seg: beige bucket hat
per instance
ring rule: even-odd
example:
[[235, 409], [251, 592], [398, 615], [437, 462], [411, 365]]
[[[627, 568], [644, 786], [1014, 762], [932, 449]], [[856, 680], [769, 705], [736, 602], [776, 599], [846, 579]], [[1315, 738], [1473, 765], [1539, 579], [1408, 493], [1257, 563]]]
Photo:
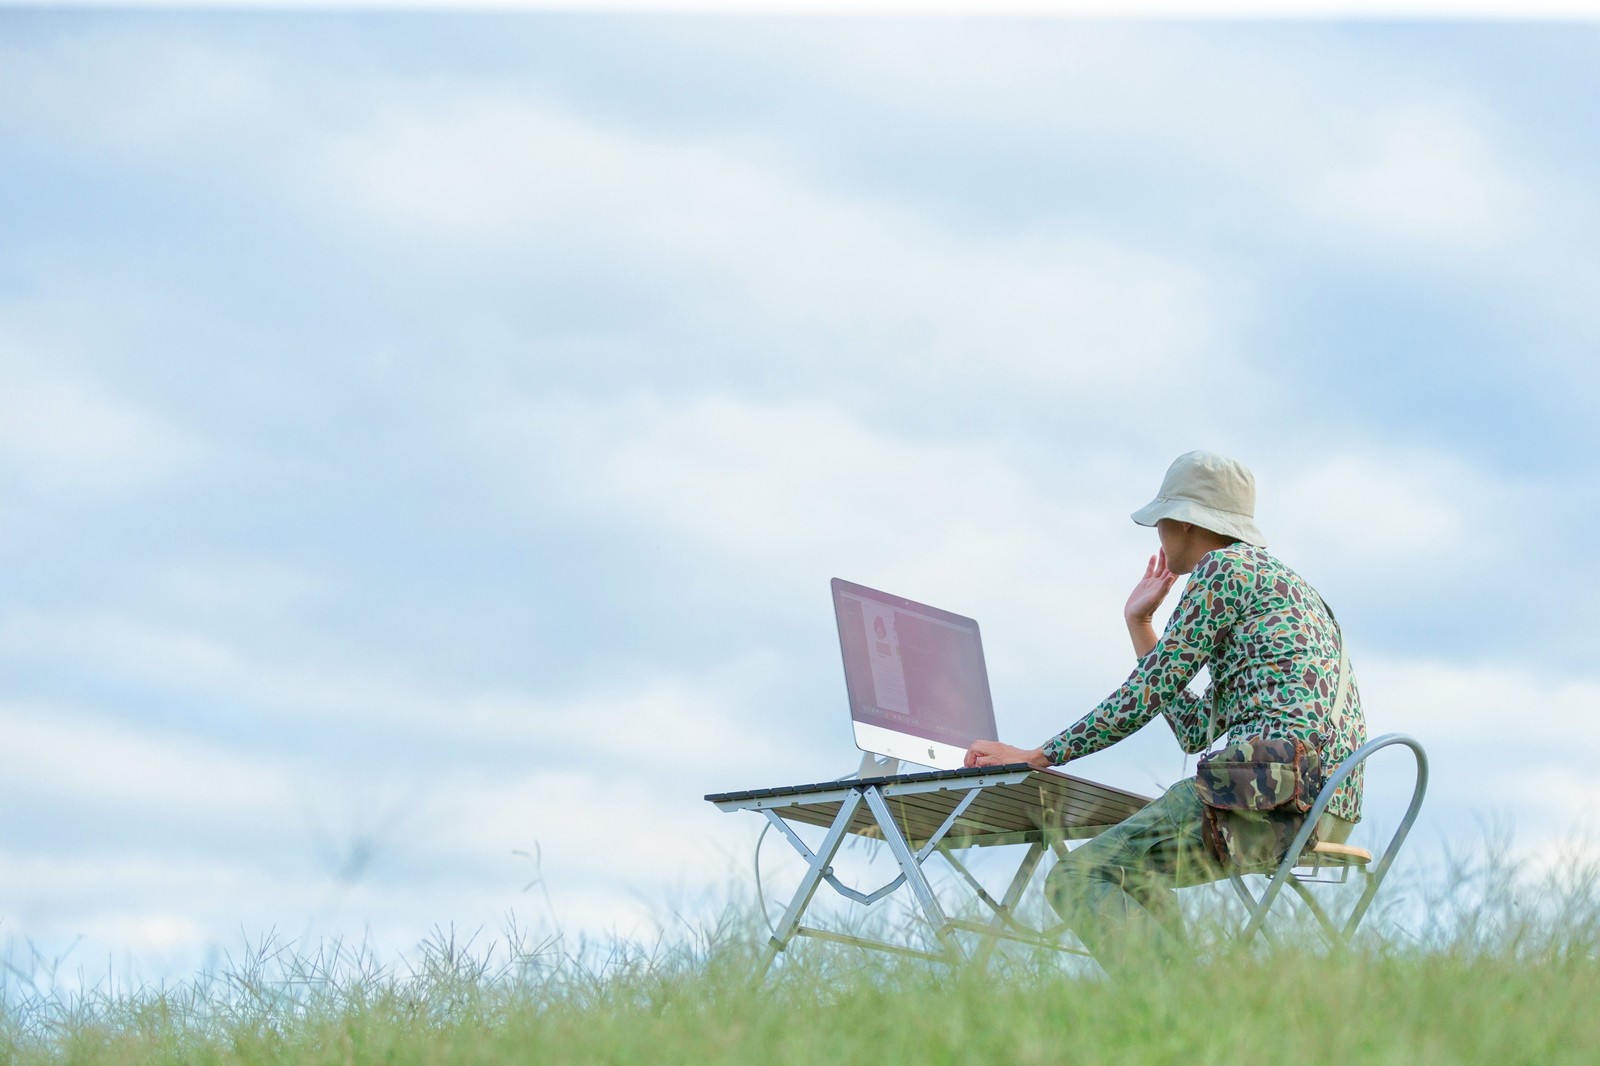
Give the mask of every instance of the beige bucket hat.
[[1192, 451], [1179, 456], [1168, 469], [1155, 499], [1130, 517], [1139, 525], [1154, 526], [1162, 518], [1185, 522], [1265, 548], [1264, 536], [1254, 522], [1255, 482], [1251, 472], [1237, 461], [1205, 451]]

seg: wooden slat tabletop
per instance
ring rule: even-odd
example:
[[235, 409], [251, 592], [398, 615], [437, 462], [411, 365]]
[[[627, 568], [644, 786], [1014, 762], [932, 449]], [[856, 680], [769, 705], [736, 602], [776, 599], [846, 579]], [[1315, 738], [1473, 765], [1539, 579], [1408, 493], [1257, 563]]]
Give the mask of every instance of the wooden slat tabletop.
[[[1068, 838], [1087, 836], [1127, 818], [1150, 802], [1147, 797], [1057, 772], [1020, 767], [987, 769], [990, 777], [1002, 770], [1029, 771], [1016, 781], [986, 785], [946, 836], [952, 845], [963, 846], [1017, 842], [1052, 836]], [[889, 776], [867, 780], [847, 780], [709, 795], [705, 798], [725, 810], [766, 809], [790, 821], [826, 827], [832, 824], [849, 789], [878, 785], [900, 829], [915, 846], [927, 840], [974, 785], [971, 779], [984, 771], [958, 770]], [[880, 834], [869, 809], [863, 805], [853, 815], [848, 832], [875, 837]]]

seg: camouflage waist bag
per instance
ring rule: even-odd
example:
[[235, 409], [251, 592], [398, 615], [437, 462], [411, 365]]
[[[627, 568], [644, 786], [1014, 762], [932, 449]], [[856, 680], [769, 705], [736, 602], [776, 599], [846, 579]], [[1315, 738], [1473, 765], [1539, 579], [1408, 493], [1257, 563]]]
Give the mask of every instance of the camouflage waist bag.
[[[1320, 756], [1299, 740], [1252, 738], [1232, 743], [1199, 762], [1196, 776], [1197, 792], [1204, 805], [1204, 836], [1213, 853], [1225, 864], [1246, 870], [1275, 867], [1284, 858], [1321, 788], [1323, 775]], [[1307, 844], [1316, 840], [1314, 831]]]

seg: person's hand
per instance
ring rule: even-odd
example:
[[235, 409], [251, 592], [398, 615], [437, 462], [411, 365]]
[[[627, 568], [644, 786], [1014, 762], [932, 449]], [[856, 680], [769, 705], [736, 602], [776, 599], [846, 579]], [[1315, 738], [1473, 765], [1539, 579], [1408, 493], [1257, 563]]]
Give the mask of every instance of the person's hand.
[[1148, 623], [1177, 579], [1177, 575], [1168, 569], [1164, 550], [1150, 558], [1143, 578], [1138, 582], [1127, 600], [1124, 611], [1125, 619], [1131, 623], [1139, 622]]
[[1026, 763], [1037, 769], [1047, 768], [1049, 763], [1041, 748], [1023, 749], [997, 741], [977, 740], [971, 744], [964, 758], [964, 766], [968, 768], [1007, 765]]

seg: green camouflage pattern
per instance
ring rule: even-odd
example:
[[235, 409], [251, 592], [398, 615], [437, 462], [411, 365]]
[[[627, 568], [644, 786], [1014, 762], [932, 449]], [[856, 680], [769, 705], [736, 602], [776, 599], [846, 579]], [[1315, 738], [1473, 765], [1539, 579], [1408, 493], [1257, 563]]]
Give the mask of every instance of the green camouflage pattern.
[[1253, 811], [1282, 810], [1303, 814], [1312, 806], [1322, 779], [1321, 762], [1317, 753], [1295, 738], [1253, 738], [1229, 744], [1198, 763], [1196, 777], [1200, 798], [1210, 807]]
[[1316, 752], [1295, 738], [1253, 738], [1232, 743], [1197, 764], [1196, 791], [1205, 808], [1205, 839], [1218, 859], [1244, 870], [1270, 869], [1282, 862], [1323, 784], [1322, 762]]
[[[1346, 699], [1336, 707], [1342, 643], [1338, 626], [1320, 596], [1304, 579], [1263, 549], [1240, 543], [1207, 553], [1196, 566], [1160, 640], [1117, 691], [1043, 746], [1051, 763], [1060, 764], [1098, 751], [1133, 733], [1157, 716], [1164, 716], [1185, 752], [1202, 753], [1223, 738], [1265, 737], [1298, 739], [1320, 755], [1324, 767], [1336, 767], [1367, 741], [1356, 671], [1349, 667]], [[1349, 821], [1359, 821], [1363, 767], [1358, 767], [1335, 792], [1328, 811]], [[1202, 695], [1186, 689], [1203, 665], [1208, 669], [1211, 684]]]
[[1184, 778], [1138, 812], [1064, 854], [1045, 877], [1045, 899], [1107, 970], [1133, 977], [1147, 973], [1144, 946], [1173, 959], [1186, 955], [1188, 939], [1178, 890], [1225, 879], [1233, 869], [1252, 873], [1272, 870], [1291, 842], [1303, 815], [1292, 815], [1292, 822], [1277, 817], [1277, 812], [1225, 812], [1228, 816], [1244, 815], [1231, 825], [1220, 851], [1210, 838], [1216, 832], [1212, 815], [1221, 814], [1199, 798], [1196, 777]]
[[[1219, 808], [1206, 806], [1203, 834], [1210, 851], [1220, 860], [1243, 872], [1270, 872], [1279, 866], [1304, 823], [1305, 814], [1284, 810], [1259, 811]], [[1306, 848], [1317, 842], [1315, 828], [1307, 841]]]
[[1144, 943], [1176, 958], [1185, 951], [1188, 938], [1177, 889], [1206, 884], [1227, 876], [1227, 867], [1219, 862], [1204, 836], [1205, 806], [1197, 797], [1194, 777], [1184, 778], [1138, 812], [1063, 855], [1046, 877], [1045, 898], [1106, 969], [1121, 969], [1131, 948]]

